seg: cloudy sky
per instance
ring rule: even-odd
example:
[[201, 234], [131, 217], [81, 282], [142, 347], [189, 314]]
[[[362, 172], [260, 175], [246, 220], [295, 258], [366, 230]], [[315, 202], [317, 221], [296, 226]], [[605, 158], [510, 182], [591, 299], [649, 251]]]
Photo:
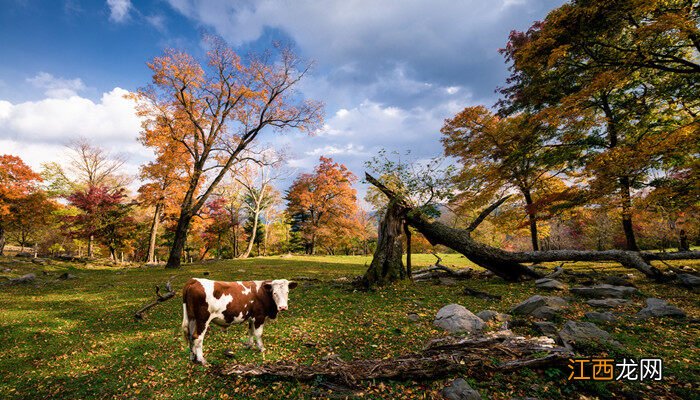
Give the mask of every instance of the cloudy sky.
[[139, 165], [150, 158], [150, 152], [136, 141], [140, 124], [124, 94], [149, 83], [151, 77], [145, 63], [169, 48], [176, 48], [201, 56], [203, 33], [218, 33], [240, 52], [263, 51], [276, 39], [291, 43], [302, 56], [315, 61], [315, 69], [300, 88], [305, 96], [326, 102], [325, 127], [314, 136], [265, 132], [261, 141], [286, 149], [290, 166], [300, 172], [312, 169], [321, 154], [347, 164], [358, 177], [363, 174], [363, 163], [383, 148], [403, 152], [410, 150], [416, 159], [440, 156], [439, 130], [444, 120], [468, 105], [492, 105], [496, 102], [495, 88], [503, 84], [508, 71], [498, 49], [504, 46], [510, 29], [524, 30], [564, 2], [560, 0], [433, 0], [251, 1], [218, 0], [82, 1], [0, 0], [0, 154], [16, 154], [38, 170], [42, 162], [60, 160], [70, 139], [81, 135], [112, 151], [128, 156], [128, 172], [136, 174]]

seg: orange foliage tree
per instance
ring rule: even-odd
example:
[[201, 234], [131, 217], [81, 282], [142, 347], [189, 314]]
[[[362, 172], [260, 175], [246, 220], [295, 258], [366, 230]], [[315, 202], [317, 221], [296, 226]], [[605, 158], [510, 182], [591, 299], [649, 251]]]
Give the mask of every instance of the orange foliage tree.
[[2, 155], [0, 158], [0, 255], [2, 255], [4, 250], [6, 239], [5, 232], [7, 224], [12, 216], [12, 206], [27, 196], [35, 190], [37, 183], [41, 181], [41, 177], [28, 166], [18, 157], [11, 155]]
[[313, 174], [301, 174], [292, 184], [286, 196], [288, 202], [287, 213], [293, 217], [292, 229], [301, 233], [307, 254], [315, 254], [319, 245], [330, 254], [335, 252], [334, 244], [342, 237], [349, 237], [363, 229], [358, 222], [358, 208], [356, 196], [356, 191], [351, 185], [357, 181], [356, 176], [349, 171], [345, 165], [333, 162], [331, 158], [321, 156], [319, 165], [315, 169]]
[[[147, 65], [153, 72], [153, 84], [140, 90], [133, 96], [137, 101], [138, 114], [145, 119], [141, 138], [145, 145], [157, 148], [167, 144], [177, 146], [188, 157], [187, 181], [167, 267], [179, 267], [190, 223], [231, 168], [244, 157], [244, 152], [265, 128], [314, 130], [322, 120], [322, 103], [301, 99], [294, 89], [309, 69], [291, 50], [278, 48], [279, 57], [273, 58], [271, 54], [253, 56], [246, 63], [220, 39], [213, 37], [205, 63], [200, 63], [193, 57], [180, 51], [170, 50]], [[150, 129], [155, 126], [161, 126], [166, 129]]]

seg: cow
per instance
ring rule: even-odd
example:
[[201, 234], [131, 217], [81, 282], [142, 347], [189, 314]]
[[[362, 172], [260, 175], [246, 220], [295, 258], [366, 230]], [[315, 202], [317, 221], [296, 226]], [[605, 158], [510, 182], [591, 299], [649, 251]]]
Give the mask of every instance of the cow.
[[208, 365], [203, 355], [203, 339], [211, 322], [225, 328], [233, 324], [238, 324], [248, 321], [248, 338], [246, 346], [251, 349], [255, 343], [261, 352], [265, 351], [262, 340], [263, 326], [266, 318], [276, 319], [279, 312], [288, 309], [288, 291], [296, 287], [297, 283], [284, 279], [261, 281], [245, 281], [227, 282], [204, 279], [192, 278], [185, 285], [183, 289], [183, 314], [182, 329], [190, 350], [190, 358], [192, 362]]

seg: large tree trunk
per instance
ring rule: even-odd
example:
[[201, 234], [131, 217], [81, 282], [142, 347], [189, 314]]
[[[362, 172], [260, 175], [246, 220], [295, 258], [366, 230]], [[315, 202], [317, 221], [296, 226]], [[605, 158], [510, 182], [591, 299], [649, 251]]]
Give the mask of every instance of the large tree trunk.
[[192, 215], [190, 215], [183, 210], [178, 221], [175, 232], [173, 244], [166, 264], [166, 268], [179, 268], [181, 265], [181, 259], [185, 246], [187, 238], [187, 234], [192, 217]]
[[[664, 276], [661, 271], [651, 265], [650, 260], [700, 259], [700, 252], [656, 253], [617, 250], [601, 251], [560, 250], [523, 252], [509, 252], [474, 241], [469, 235], [486, 216], [506, 199], [501, 200], [487, 209], [466, 229], [455, 229], [436, 221], [430, 221], [417, 210], [411, 208], [405, 200], [367, 173], [366, 180], [381, 190], [390, 200], [395, 212], [404, 217], [408, 223], [422, 233], [432, 245], [442, 244], [459, 252], [476, 264], [507, 280], [531, 279], [541, 277], [538, 273], [521, 264], [526, 262], [577, 261], [615, 261], [627, 267], [637, 269], [650, 278], [660, 281]], [[386, 244], [380, 238], [377, 250], [368, 274], [375, 264], [379, 255], [383, 254]]]
[[156, 243], [158, 226], [162, 207], [162, 203], [156, 203], [155, 210], [150, 232], [149, 248], [147, 262], [150, 263], [155, 263], [155, 247]]
[[5, 231], [4, 227], [0, 224], [0, 256], [4, 255], [4, 249], [6, 241], [5, 235]]
[[371, 263], [363, 278], [363, 280], [366, 286], [384, 285], [390, 283], [403, 279], [407, 276], [402, 262], [403, 250], [401, 238], [402, 228], [404, 224], [403, 220], [404, 208], [399, 202], [390, 199], [388, 207], [379, 227], [378, 238], [378, 243]]
[[630, 184], [629, 177], [624, 177], [620, 178], [620, 184], [622, 207], [622, 223], [626, 241], [626, 250], [639, 251], [639, 249], [637, 245], [633, 228], [632, 217], [632, 206], [630, 192]]
[[530, 230], [531, 238], [531, 242], [533, 251], [538, 251], [539, 249], [536, 212], [533, 206], [533, 202], [530, 191], [525, 189], [522, 190], [526, 203], [526, 210], [528, 215]]

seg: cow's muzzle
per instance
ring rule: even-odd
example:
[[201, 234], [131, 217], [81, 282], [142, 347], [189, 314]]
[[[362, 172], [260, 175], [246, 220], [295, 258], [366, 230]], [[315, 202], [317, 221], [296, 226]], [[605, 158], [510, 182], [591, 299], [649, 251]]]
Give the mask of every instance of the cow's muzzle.
[[284, 311], [288, 309], [288, 307], [286, 306], [278, 306], [278, 311]]

